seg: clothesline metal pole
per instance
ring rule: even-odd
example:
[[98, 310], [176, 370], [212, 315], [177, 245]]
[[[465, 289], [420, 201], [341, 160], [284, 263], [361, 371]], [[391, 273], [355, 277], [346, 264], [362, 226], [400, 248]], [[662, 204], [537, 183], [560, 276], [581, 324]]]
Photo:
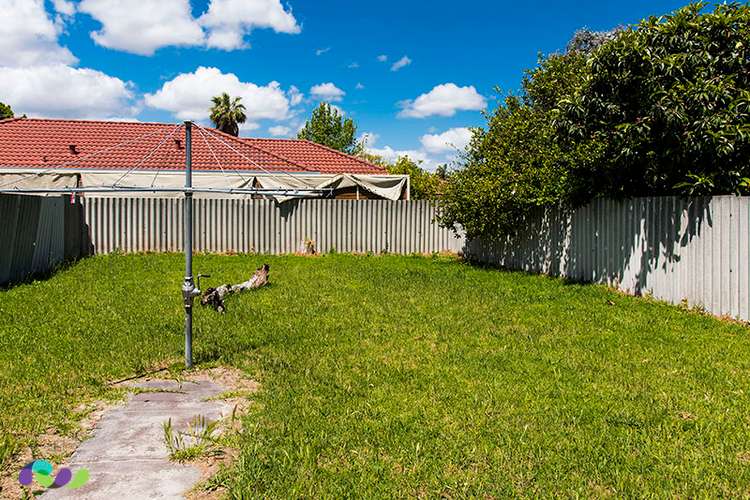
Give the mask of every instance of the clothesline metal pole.
[[[219, 193], [237, 195], [249, 195], [258, 194], [266, 196], [277, 196], [295, 198], [313, 198], [322, 195], [332, 196], [334, 188], [235, 188], [212, 188], [206, 187], [194, 189], [192, 185], [192, 131], [194, 124], [187, 120], [184, 124], [185, 130], [185, 188], [170, 187], [118, 186], [118, 182], [135, 170], [151, 157], [158, 147], [153, 150], [138, 164], [130, 169], [114, 184], [110, 186], [73, 187], [51, 188], [28, 188], [6, 187], [19, 181], [0, 185], [0, 194], [69, 194], [100, 193], [139, 193], [143, 192], [160, 193], [184, 193], [184, 232], [185, 276], [182, 286], [185, 314], [185, 366], [192, 369], [193, 364], [192, 345], [193, 307], [195, 298], [201, 294], [194, 281], [192, 261], [193, 253], [193, 193]], [[271, 173], [222, 140], [231, 150], [255, 164], [266, 173]], [[127, 141], [114, 147], [105, 149], [87, 156], [90, 157], [134, 141]], [[51, 172], [55, 169], [46, 169], [42, 172], [28, 175], [20, 180], [46, 172]], [[163, 144], [176, 132], [177, 126], [159, 145]], [[227, 175], [221, 165], [222, 174]], [[214, 157], [218, 163], [218, 158], [214, 153]]]
[[192, 262], [193, 242], [193, 215], [192, 204], [193, 200], [192, 183], [192, 122], [185, 121], [185, 149], [186, 153], [185, 168], [184, 221], [185, 276], [182, 288], [185, 311], [185, 368], [192, 368], [193, 364], [192, 347], [192, 334], [193, 306], [195, 297], [200, 295], [200, 291], [195, 287]]

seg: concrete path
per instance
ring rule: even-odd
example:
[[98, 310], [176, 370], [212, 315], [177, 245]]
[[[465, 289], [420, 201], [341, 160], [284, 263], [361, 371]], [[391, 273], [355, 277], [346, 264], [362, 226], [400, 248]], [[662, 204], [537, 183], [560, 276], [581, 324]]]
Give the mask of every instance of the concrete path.
[[201, 472], [196, 466], [177, 464], [169, 460], [163, 434], [163, 424], [171, 418], [174, 430], [185, 430], [196, 416], [205, 416], [210, 422], [231, 415], [232, 405], [224, 401], [207, 401], [207, 399], [222, 393], [227, 389], [209, 381], [182, 381], [151, 380], [135, 383], [130, 386], [165, 392], [146, 392], [131, 396], [126, 405], [115, 408], [106, 413], [97, 425], [92, 438], [82, 443], [66, 464], [74, 472], [83, 466], [91, 471], [89, 482], [82, 488], [73, 491], [63, 488], [47, 491], [42, 497], [46, 499], [166, 499], [180, 498], [200, 480]]

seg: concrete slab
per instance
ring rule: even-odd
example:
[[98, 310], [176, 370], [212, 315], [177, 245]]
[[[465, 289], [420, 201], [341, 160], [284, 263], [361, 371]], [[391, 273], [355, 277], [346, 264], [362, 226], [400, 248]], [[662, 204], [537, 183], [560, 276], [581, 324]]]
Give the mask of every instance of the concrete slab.
[[90, 473], [89, 483], [77, 490], [62, 488], [45, 492], [43, 499], [167, 499], [180, 498], [200, 480], [201, 474], [199, 468], [189, 465], [183, 465], [169, 461], [169, 454], [163, 438], [163, 424], [171, 418], [174, 430], [185, 430], [196, 417], [202, 416], [211, 421], [230, 416], [233, 406], [222, 400], [206, 401], [226, 391], [224, 387], [209, 381], [186, 381], [181, 383], [164, 380], [150, 380], [128, 384], [132, 387], [158, 392], [141, 392], [130, 397], [125, 405], [112, 409], [104, 415], [98, 424], [91, 439], [84, 442], [65, 465], [74, 471], [86, 467]]

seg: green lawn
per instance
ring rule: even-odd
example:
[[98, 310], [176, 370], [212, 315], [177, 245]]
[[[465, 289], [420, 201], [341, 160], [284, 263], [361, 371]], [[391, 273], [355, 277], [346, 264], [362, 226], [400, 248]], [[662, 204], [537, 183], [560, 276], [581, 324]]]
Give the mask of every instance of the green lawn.
[[[270, 263], [272, 287], [229, 300], [227, 315], [197, 309], [195, 354], [200, 364], [221, 363], [240, 366], [263, 384], [253, 411], [247, 416], [241, 456], [234, 468], [216, 478], [236, 497], [571, 496], [742, 496], [750, 493], [750, 330], [655, 302], [623, 296], [601, 287], [570, 285], [554, 279], [476, 268], [451, 259], [332, 256], [317, 258], [246, 256], [198, 256], [195, 270], [214, 274], [214, 283], [243, 281], [262, 262]], [[104, 382], [180, 358], [182, 345], [181, 256], [103, 256], [83, 261], [50, 279], [0, 292], [0, 435], [0, 462], [9, 451], [48, 428], [69, 429], [76, 416], [72, 409], [83, 400], [108, 396]]]

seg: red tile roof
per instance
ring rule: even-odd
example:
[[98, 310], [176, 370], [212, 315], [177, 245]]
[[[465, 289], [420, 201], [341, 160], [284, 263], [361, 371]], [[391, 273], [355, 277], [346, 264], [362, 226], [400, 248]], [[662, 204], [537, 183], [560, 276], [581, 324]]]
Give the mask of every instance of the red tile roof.
[[[0, 168], [15, 168], [124, 170], [136, 167], [140, 170], [183, 170], [185, 161], [185, 136], [184, 125], [153, 123], [63, 120], [20, 118], [0, 121]], [[307, 141], [236, 138], [216, 130], [195, 126], [193, 133], [193, 169], [200, 170], [234, 169], [258, 172], [363, 173], [383, 174], [385, 169]]]
[[284, 139], [244, 138], [245, 142], [288, 159], [306, 168], [324, 173], [339, 173], [386, 174], [385, 169], [361, 159], [321, 145], [306, 140]]

